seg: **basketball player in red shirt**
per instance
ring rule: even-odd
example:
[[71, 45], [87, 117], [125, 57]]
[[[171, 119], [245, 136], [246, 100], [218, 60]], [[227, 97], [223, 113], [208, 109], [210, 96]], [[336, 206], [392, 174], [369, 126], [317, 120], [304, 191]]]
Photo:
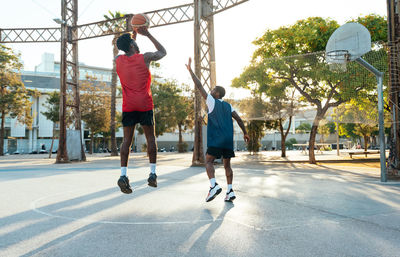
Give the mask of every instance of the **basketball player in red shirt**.
[[116, 43], [119, 50], [125, 51], [125, 55], [120, 55], [115, 58], [116, 66], [116, 70], [119, 77], [122, 88], [123, 95], [122, 114], [123, 131], [124, 137], [120, 152], [121, 166], [121, 176], [118, 181], [118, 185], [123, 193], [129, 194], [133, 192], [130, 186], [128, 177], [126, 176], [129, 153], [136, 124], [140, 123], [144, 131], [147, 143], [147, 148], [150, 165], [150, 172], [148, 180], [148, 186], [157, 187], [156, 163], [157, 151], [155, 136], [155, 126], [153, 111], [154, 106], [150, 87], [151, 85], [151, 76], [149, 68], [150, 62], [162, 59], [166, 54], [166, 50], [149, 32], [144, 26], [137, 29], [137, 33], [147, 37], [153, 43], [157, 50], [156, 52], [148, 52], [141, 54], [138, 46], [135, 41], [136, 37], [136, 32], [124, 34], [118, 38]]

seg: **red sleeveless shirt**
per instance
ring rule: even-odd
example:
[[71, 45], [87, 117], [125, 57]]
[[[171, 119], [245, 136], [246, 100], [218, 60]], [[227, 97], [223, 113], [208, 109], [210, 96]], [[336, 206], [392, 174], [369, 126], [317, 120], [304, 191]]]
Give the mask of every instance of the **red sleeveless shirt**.
[[131, 56], [121, 55], [116, 60], [116, 70], [120, 80], [121, 86], [122, 84], [123, 99], [122, 112], [142, 111], [141, 112], [152, 110], [154, 108], [152, 96], [150, 87], [151, 83], [151, 74], [148, 68], [145, 63], [144, 59], [143, 54], [135, 54]]

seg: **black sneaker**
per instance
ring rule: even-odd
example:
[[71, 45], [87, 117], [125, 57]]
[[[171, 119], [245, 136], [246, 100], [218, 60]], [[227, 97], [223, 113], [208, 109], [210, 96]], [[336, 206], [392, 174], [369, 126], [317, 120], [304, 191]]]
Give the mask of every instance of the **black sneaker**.
[[157, 175], [154, 173], [150, 173], [149, 176], [148, 181], [148, 185], [152, 187], [157, 187]]
[[231, 188], [230, 191], [226, 193], [225, 202], [232, 202], [235, 198], [236, 200], [236, 197], [233, 190]]
[[216, 183], [214, 187], [210, 188], [209, 192], [206, 198], [206, 202], [212, 201], [219, 193], [221, 193], [222, 190], [218, 184]]
[[118, 183], [117, 183], [120, 188], [122, 193], [128, 194], [132, 193], [132, 190], [130, 185], [129, 184], [129, 180], [127, 176], [121, 176], [118, 181]]

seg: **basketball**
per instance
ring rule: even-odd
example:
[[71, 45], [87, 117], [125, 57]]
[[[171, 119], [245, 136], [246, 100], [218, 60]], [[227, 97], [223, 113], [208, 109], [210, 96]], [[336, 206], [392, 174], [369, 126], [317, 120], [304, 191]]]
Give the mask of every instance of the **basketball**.
[[150, 19], [146, 16], [148, 15], [142, 14], [135, 14], [131, 20], [131, 24], [133, 28], [134, 29], [139, 27], [143, 27], [143, 26], [148, 28], [150, 24]]

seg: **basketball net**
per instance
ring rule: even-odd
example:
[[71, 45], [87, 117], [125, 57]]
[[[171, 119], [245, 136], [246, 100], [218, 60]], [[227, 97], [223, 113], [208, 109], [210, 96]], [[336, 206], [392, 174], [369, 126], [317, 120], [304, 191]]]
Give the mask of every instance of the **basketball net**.
[[349, 61], [350, 53], [346, 50], [335, 50], [326, 53], [326, 59], [330, 70], [334, 72], [346, 72], [347, 70], [347, 64]]

